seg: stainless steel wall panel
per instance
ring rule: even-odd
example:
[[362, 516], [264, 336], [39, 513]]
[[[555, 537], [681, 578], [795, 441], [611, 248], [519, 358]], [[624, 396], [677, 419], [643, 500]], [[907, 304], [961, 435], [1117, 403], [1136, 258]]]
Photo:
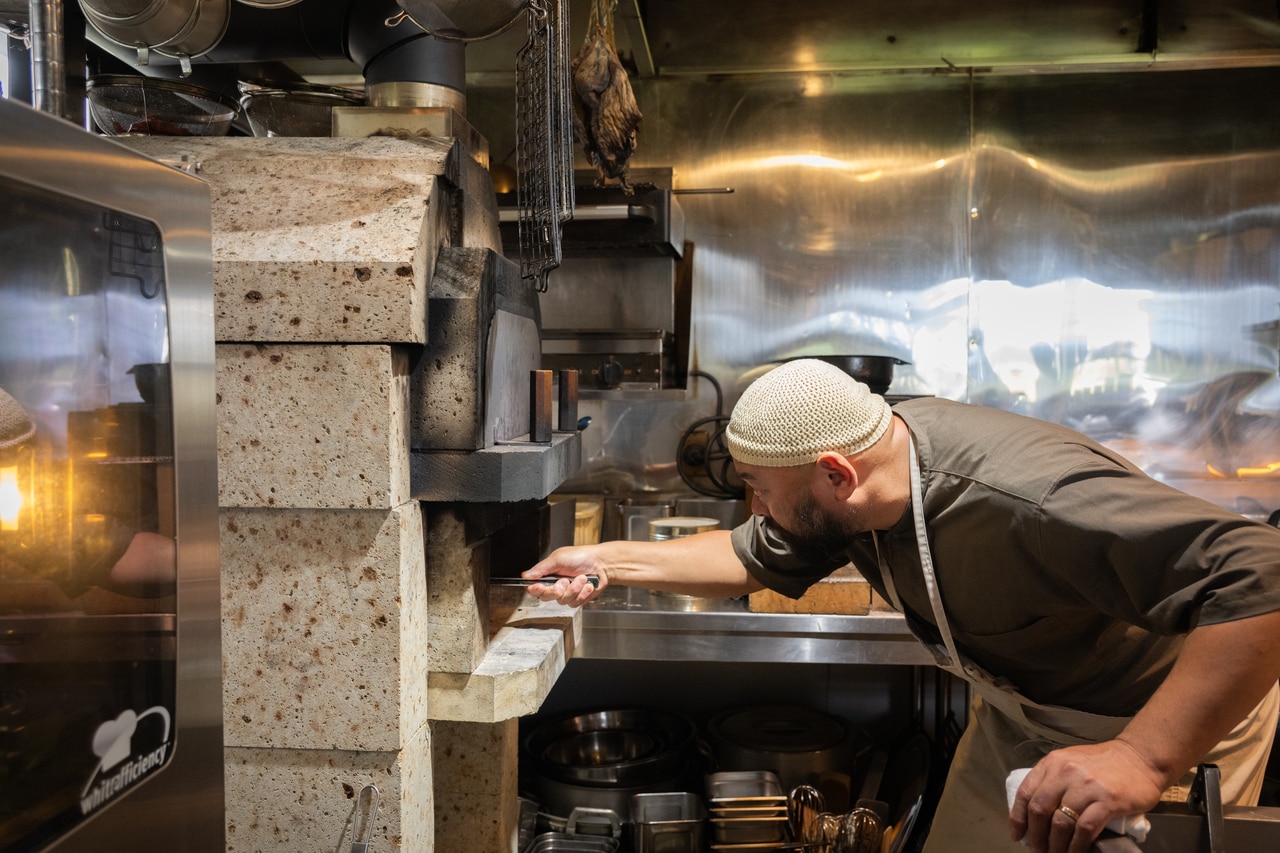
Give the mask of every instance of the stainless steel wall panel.
[[1251, 54], [1271, 55], [1280, 45], [1280, 24], [1275, 3], [1270, 0], [1161, 0], [1159, 7], [1158, 43], [1160, 56], [1169, 59], [1214, 56], [1235, 56], [1243, 58]]
[[1274, 419], [1239, 413], [1241, 400], [1276, 370], [1276, 352], [1245, 333], [1249, 326], [1280, 315], [1277, 193], [1280, 164], [1276, 124], [1251, 118], [1269, 111], [1256, 97], [1276, 82], [1275, 70], [977, 80], [975, 84], [973, 254], [970, 336], [971, 364], [966, 398], [1068, 423], [1122, 450], [1150, 472], [1198, 492], [1197, 481], [1236, 478], [1235, 498], [1256, 498], [1274, 507], [1280, 493], [1269, 480], [1236, 473], [1263, 467], [1280, 455], [1280, 432]]
[[[892, 393], [924, 393], [994, 405], [1067, 422], [1118, 446], [1151, 471], [1220, 502], [1280, 504], [1274, 477], [1235, 474], [1237, 468], [1263, 470], [1280, 452], [1274, 418], [1237, 412], [1242, 399], [1277, 369], [1277, 343], [1245, 328], [1280, 318], [1280, 99], [1280, 70], [1257, 68], [1132, 74], [978, 75], [776, 74], [660, 77], [633, 82], [644, 118], [634, 165], [673, 167], [676, 188], [731, 186], [733, 195], [682, 195], [689, 239], [694, 242], [692, 364], [721, 380], [728, 410], [746, 384], [773, 360], [790, 355], [838, 351], [896, 355], [912, 363], [896, 372]], [[715, 399], [707, 380], [694, 379], [688, 401], [586, 400], [582, 412], [596, 418], [584, 437], [583, 491], [685, 491], [672, 462], [680, 431], [714, 411]], [[556, 271], [549, 285], [572, 292], [576, 284]]]
[[987, 0], [981, 3], [956, 3], [945, 0], [906, 0], [890, 4], [876, 0], [812, 0], [801, 7], [764, 0], [719, 0], [691, 3], [674, 0], [650, 0], [646, 5], [646, 27], [659, 75], [692, 70], [741, 69], [802, 70], [832, 66], [901, 68], [983, 64], [1009, 60], [1050, 62], [1063, 59], [1132, 53], [1139, 44], [1141, 3], [1122, 0], [1085, 0], [1069, 3], [1029, 3], [1024, 0]]

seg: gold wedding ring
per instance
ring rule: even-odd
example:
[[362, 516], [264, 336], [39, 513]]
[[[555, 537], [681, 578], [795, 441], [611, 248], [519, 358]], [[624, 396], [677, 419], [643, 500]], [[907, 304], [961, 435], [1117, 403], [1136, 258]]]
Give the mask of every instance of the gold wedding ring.
[[1058, 810], [1071, 819], [1073, 822], [1078, 820], [1080, 816], [1077, 812], [1064, 804], [1058, 806]]

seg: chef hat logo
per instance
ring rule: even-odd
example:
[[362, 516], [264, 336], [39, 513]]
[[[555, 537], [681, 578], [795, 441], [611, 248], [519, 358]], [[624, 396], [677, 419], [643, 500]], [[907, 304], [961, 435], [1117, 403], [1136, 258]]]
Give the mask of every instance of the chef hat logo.
[[101, 768], [105, 770], [113, 767], [132, 754], [132, 737], [136, 730], [138, 717], [133, 710], [125, 710], [116, 719], [102, 723], [95, 732], [92, 743], [93, 752], [101, 759]]

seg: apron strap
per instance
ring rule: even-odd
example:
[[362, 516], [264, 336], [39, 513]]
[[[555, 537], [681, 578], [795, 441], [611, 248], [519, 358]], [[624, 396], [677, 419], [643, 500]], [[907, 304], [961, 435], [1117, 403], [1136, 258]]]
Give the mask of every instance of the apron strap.
[[922, 478], [913, 435], [910, 439], [910, 487], [913, 519], [921, 566], [936, 624], [952, 666], [957, 668], [962, 666], [962, 660], [957, 650], [944, 609], [928, 544], [923, 511]]
[[[921, 566], [937, 628], [942, 638], [947, 660], [935, 645], [927, 644], [941, 668], [966, 681], [987, 702], [1021, 726], [1029, 734], [1060, 745], [1071, 745], [1113, 739], [1128, 722], [1128, 718], [1105, 716], [1063, 707], [1039, 705], [1008, 685], [1000, 683], [979, 666], [961, 655], [956, 647], [943, 604], [928, 543], [923, 510], [922, 477], [913, 435], [910, 442], [910, 477], [912, 512]], [[882, 565], [882, 575], [889, 577], [888, 567]], [[893, 589], [891, 580], [886, 580], [886, 589]]]

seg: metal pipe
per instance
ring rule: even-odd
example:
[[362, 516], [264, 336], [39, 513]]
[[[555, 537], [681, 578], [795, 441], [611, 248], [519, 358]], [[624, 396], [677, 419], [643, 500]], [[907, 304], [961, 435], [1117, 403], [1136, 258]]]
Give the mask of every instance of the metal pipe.
[[31, 42], [32, 84], [33, 107], [60, 117], [64, 117], [66, 102], [65, 69], [62, 35], [63, 0], [29, 0], [28, 7]]

